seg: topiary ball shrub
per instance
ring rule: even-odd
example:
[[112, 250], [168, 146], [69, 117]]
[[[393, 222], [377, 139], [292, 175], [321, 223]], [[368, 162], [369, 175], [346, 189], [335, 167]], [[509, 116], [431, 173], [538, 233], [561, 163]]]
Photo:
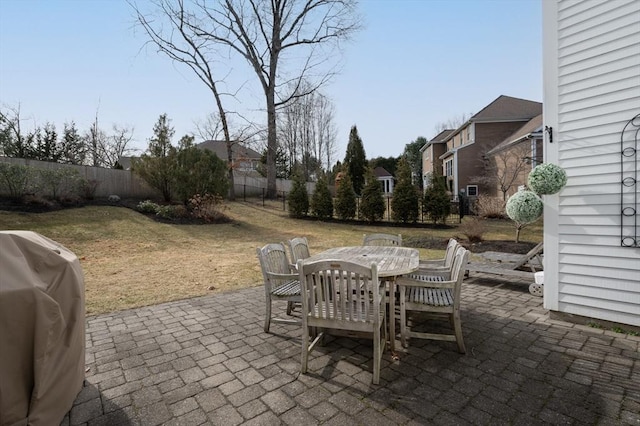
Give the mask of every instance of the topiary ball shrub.
[[509, 198], [506, 204], [506, 214], [514, 221], [521, 224], [525, 224], [533, 222], [539, 218], [542, 215], [544, 206], [543, 202], [540, 197], [531, 191], [526, 190], [518, 192]]
[[535, 167], [528, 175], [528, 187], [537, 194], [554, 194], [560, 191], [567, 183], [567, 175], [563, 168], [553, 163], [544, 163]]

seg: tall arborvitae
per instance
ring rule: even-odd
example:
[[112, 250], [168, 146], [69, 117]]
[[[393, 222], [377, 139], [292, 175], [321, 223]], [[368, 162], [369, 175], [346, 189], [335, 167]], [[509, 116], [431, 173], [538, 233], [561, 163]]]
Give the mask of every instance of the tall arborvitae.
[[372, 222], [380, 220], [384, 217], [385, 209], [385, 203], [380, 182], [376, 178], [373, 173], [373, 171], [369, 166], [366, 173], [366, 182], [362, 192], [359, 213], [362, 218], [367, 221]]
[[407, 223], [410, 222], [416, 222], [418, 218], [419, 208], [419, 197], [417, 188], [412, 183], [410, 167], [403, 157], [398, 164], [396, 182], [391, 203], [392, 213], [392, 217], [394, 221]]
[[356, 213], [356, 196], [351, 179], [349, 174], [345, 174], [338, 184], [335, 206], [335, 211], [338, 218], [343, 219], [351, 219], [355, 217]]
[[333, 217], [333, 199], [328, 187], [326, 176], [322, 175], [316, 183], [315, 189], [312, 196], [311, 203], [311, 211], [313, 215], [321, 219], [328, 219]]
[[293, 185], [289, 195], [288, 206], [289, 204], [289, 216], [299, 218], [304, 217], [307, 215], [309, 208], [309, 199], [306, 184], [301, 174], [296, 174], [293, 181]]
[[358, 134], [357, 127], [354, 125], [351, 129], [344, 162], [347, 173], [350, 177], [356, 194], [360, 194], [364, 185], [367, 163], [366, 156], [362, 141]]
[[446, 223], [446, 218], [450, 215], [451, 203], [450, 198], [446, 190], [446, 186], [444, 178], [438, 174], [433, 174], [429, 184], [425, 190], [422, 203], [423, 213], [435, 223], [439, 222]]

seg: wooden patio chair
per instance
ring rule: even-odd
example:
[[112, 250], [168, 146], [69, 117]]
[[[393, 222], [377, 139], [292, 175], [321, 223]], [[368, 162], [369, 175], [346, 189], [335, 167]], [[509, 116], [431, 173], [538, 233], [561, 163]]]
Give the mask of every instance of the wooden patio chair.
[[440, 259], [420, 259], [419, 264], [420, 269], [437, 269], [450, 270], [453, 263], [454, 257], [458, 247], [460, 247], [460, 245], [456, 239], [450, 238], [447, 245], [444, 258]]
[[305, 259], [311, 256], [310, 254], [307, 237], [297, 237], [288, 241], [291, 257], [292, 266], [296, 268], [297, 261], [301, 259]]
[[[302, 297], [302, 324], [303, 322], [301, 372], [307, 373], [309, 355], [319, 341], [323, 338], [326, 329], [345, 331], [348, 336], [373, 337], [373, 384], [379, 384], [381, 360], [386, 345], [386, 291], [384, 282], [380, 282], [376, 263], [372, 263], [369, 268], [352, 262], [336, 260], [323, 260], [306, 263], [300, 260], [298, 266]], [[313, 331], [321, 331], [310, 341]]]
[[[464, 276], [465, 266], [468, 261], [469, 253], [464, 247], [459, 247], [456, 252], [450, 272], [431, 274], [412, 274], [408, 276], [398, 278], [396, 284], [400, 290], [400, 302], [401, 342], [403, 346], [407, 347], [407, 339], [411, 337], [436, 340], [453, 341], [457, 342], [458, 349], [461, 354], [466, 352], [463, 339], [460, 315], [461, 288]], [[454, 332], [449, 334], [437, 333], [417, 332], [409, 329], [407, 322], [407, 311], [417, 311], [441, 314], [447, 314]]]
[[402, 246], [402, 238], [401, 234], [391, 234], [375, 233], [373, 234], [364, 234], [363, 239], [363, 246]]
[[285, 246], [281, 243], [272, 243], [256, 249], [264, 280], [266, 308], [264, 327], [264, 332], [269, 332], [271, 321], [280, 323], [295, 324], [301, 324], [300, 320], [276, 317], [272, 319], [272, 305], [274, 300], [283, 300], [287, 302], [287, 308], [286, 312], [290, 317], [294, 303], [301, 301], [300, 292], [300, 283], [298, 279], [298, 274], [292, 269], [287, 257]]

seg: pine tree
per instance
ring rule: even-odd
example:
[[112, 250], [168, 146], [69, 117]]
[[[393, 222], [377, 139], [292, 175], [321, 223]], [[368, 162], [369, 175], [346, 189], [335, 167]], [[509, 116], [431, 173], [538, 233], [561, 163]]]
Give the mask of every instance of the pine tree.
[[328, 219], [333, 217], [333, 200], [327, 184], [327, 180], [326, 176], [321, 176], [316, 183], [315, 189], [311, 201], [311, 205], [310, 205], [313, 215], [321, 219]]
[[367, 168], [365, 188], [363, 188], [359, 212], [361, 217], [366, 221], [373, 222], [380, 220], [384, 217], [385, 207], [384, 199], [380, 182], [375, 177], [371, 168]]
[[170, 121], [165, 114], [161, 114], [153, 129], [154, 137], [149, 140], [147, 153], [143, 154], [139, 160], [135, 161], [133, 165], [134, 171], [140, 175], [150, 186], [159, 190], [162, 194], [165, 201], [171, 201], [171, 185], [175, 177], [176, 163], [176, 150], [171, 143], [171, 139], [174, 134], [174, 129], [170, 125]]
[[451, 204], [450, 198], [446, 190], [446, 185], [443, 177], [439, 175], [434, 174], [424, 194], [422, 203], [423, 213], [435, 223], [440, 221], [444, 223], [449, 215], [450, 214]]
[[300, 174], [295, 174], [293, 181], [293, 185], [289, 195], [288, 205], [289, 207], [289, 216], [296, 218], [301, 218], [307, 215], [309, 208], [309, 199], [305, 181]]
[[419, 207], [419, 198], [417, 188], [412, 184], [410, 167], [403, 157], [398, 163], [397, 176], [397, 181], [394, 187], [393, 197], [391, 202], [392, 214], [392, 219], [397, 222], [416, 222], [418, 217]]
[[351, 219], [355, 217], [356, 213], [356, 196], [351, 179], [348, 173], [340, 180], [337, 190], [335, 208], [336, 214], [340, 220]]
[[349, 137], [349, 141], [346, 149], [346, 153], [344, 163], [347, 173], [350, 177], [356, 194], [361, 194], [365, 179], [364, 177], [367, 165], [366, 154], [361, 140], [358, 134], [357, 127], [354, 125], [351, 129]]

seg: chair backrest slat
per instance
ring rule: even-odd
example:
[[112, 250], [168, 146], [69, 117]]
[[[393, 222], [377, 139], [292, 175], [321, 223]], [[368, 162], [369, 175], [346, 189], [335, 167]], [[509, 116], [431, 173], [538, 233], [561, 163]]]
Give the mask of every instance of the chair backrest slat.
[[402, 246], [402, 238], [401, 234], [387, 234], [377, 233], [375, 234], [365, 234], [363, 237], [363, 246]]
[[310, 257], [310, 254], [307, 237], [297, 237], [289, 240], [289, 245], [291, 256], [292, 263], [296, 264], [298, 260], [303, 259]]

